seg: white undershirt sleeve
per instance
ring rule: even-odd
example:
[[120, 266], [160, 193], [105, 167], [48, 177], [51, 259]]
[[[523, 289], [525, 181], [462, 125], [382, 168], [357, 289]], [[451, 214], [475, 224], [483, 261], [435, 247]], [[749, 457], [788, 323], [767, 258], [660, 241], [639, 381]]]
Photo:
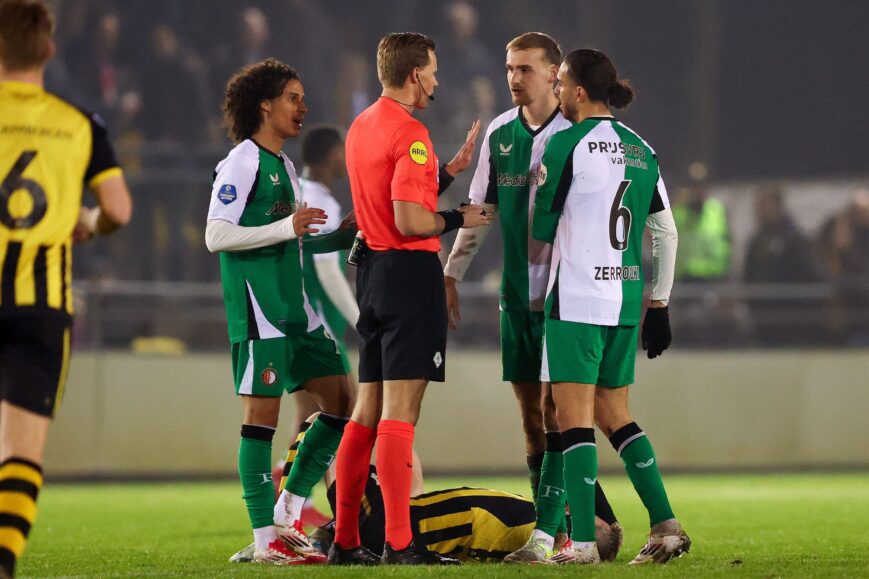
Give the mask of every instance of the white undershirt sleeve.
[[296, 235], [293, 226], [293, 213], [285, 218], [268, 225], [251, 227], [240, 226], [221, 219], [211, 219], [207, 221], [205, 233], [205, 240], [208, 250], [213, 253], [223, 251], [242, 251], [269, 246], [295, 239]]
[[354, 295], [346, 278], [341, 270], [339, 253], [322, 254], [327, 259], [319, 259], [314, 261], [316, 274], [328, 298], [339, 311], [346, 321], [355, 328], [359, 315], [359, 309]]
[[675, 223], [671, 209], [669, 207], [661, 211], [648, 215], [647, 223], [652, 239], [652, 281], [651, 300], [662, 301], [665, 305], [668, 303], [674, 280], [678, 236]]
[[[454, 278], [458, 281], [462, 280], [468, 268], [491, 230], [491, 225], [473, 228], [460, 229], [454, 242], [444, 270], [444, 275]], [[493, 219], [497, 216], [497, 206], [493, 204], [481, 203], [487, 212], [491, 212]]]

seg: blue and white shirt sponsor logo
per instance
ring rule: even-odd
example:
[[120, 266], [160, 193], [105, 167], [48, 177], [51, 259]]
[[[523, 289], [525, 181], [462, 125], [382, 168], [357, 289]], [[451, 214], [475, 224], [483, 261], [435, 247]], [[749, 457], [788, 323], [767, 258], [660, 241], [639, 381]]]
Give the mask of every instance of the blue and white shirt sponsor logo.
[[227, 205], [231, 203], [237, 199], [237, 195], [236, 186], [229, 184], [225, 184], [221, 186], [221, 187], [217, 195], [218, 199], [225, 205]]

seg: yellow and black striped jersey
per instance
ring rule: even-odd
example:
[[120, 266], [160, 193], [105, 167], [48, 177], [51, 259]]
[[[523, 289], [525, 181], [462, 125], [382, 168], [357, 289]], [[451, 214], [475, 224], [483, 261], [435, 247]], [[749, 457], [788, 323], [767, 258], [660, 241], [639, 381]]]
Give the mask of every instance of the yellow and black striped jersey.
[[121, 171], [103, 125], [96, 117], [85, 113], [58, 97], [31, 83], [0, 81], [0, 317], [34, 312], [72, 315], [71, 275], [72, 267], [71, 237], [79, 216], [84, 184], [93, 187]]
[[[463, 487], [431, 492], [410, 498], [410, 513], [413, 533], [417, 544], [424, 544], [429, 550], [461, 559], [473, 559], [481, 561], [500, 561], [508, 554], [518, 549], [526, 543], [534, 528], [536, 516], [533, 502], [521, 496], [497, 490]], [[375, 467], [371, 465], [360, 511], [359, 528], [361, 543], [376, 554], [382, 551], [385, 538], [385, 515], [382, 497]], [[328, 490], [327, 495], [334, 514], [335, 510], [335, 487], [334, 482]]]
[[523, 546], [531, 535], [535, 524], [535, 510], [533, 502], [521, 496], [497, 490], [463, 487], [436, 491], [411, 498], [411, 517], [415, 534], [429, 550], [461, 559], [473, 559], [483, 561], [500, 561], [507, 555]]

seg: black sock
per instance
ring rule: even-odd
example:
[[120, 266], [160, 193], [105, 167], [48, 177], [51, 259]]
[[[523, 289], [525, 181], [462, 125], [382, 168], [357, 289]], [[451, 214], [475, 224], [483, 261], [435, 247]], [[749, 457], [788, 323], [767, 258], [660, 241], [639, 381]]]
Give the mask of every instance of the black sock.
[[617, 523], [617, 519], [607, 498], [599, 482], [596, 483], [595, 504], [595, 514], [610, 525]]

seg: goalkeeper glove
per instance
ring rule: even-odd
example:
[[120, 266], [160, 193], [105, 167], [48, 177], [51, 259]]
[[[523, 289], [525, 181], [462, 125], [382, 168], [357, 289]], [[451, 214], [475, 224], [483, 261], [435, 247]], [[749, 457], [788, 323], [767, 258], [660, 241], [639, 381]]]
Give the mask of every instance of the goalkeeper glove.
[[672, 339], [669, 320], [668, 307], [666, 306], [662, 308], [648, 308], [644, 320], [641, 333], [642, 348], [647, 351], [648, 358], [651, 359], [661, 355], [670, 346]]

